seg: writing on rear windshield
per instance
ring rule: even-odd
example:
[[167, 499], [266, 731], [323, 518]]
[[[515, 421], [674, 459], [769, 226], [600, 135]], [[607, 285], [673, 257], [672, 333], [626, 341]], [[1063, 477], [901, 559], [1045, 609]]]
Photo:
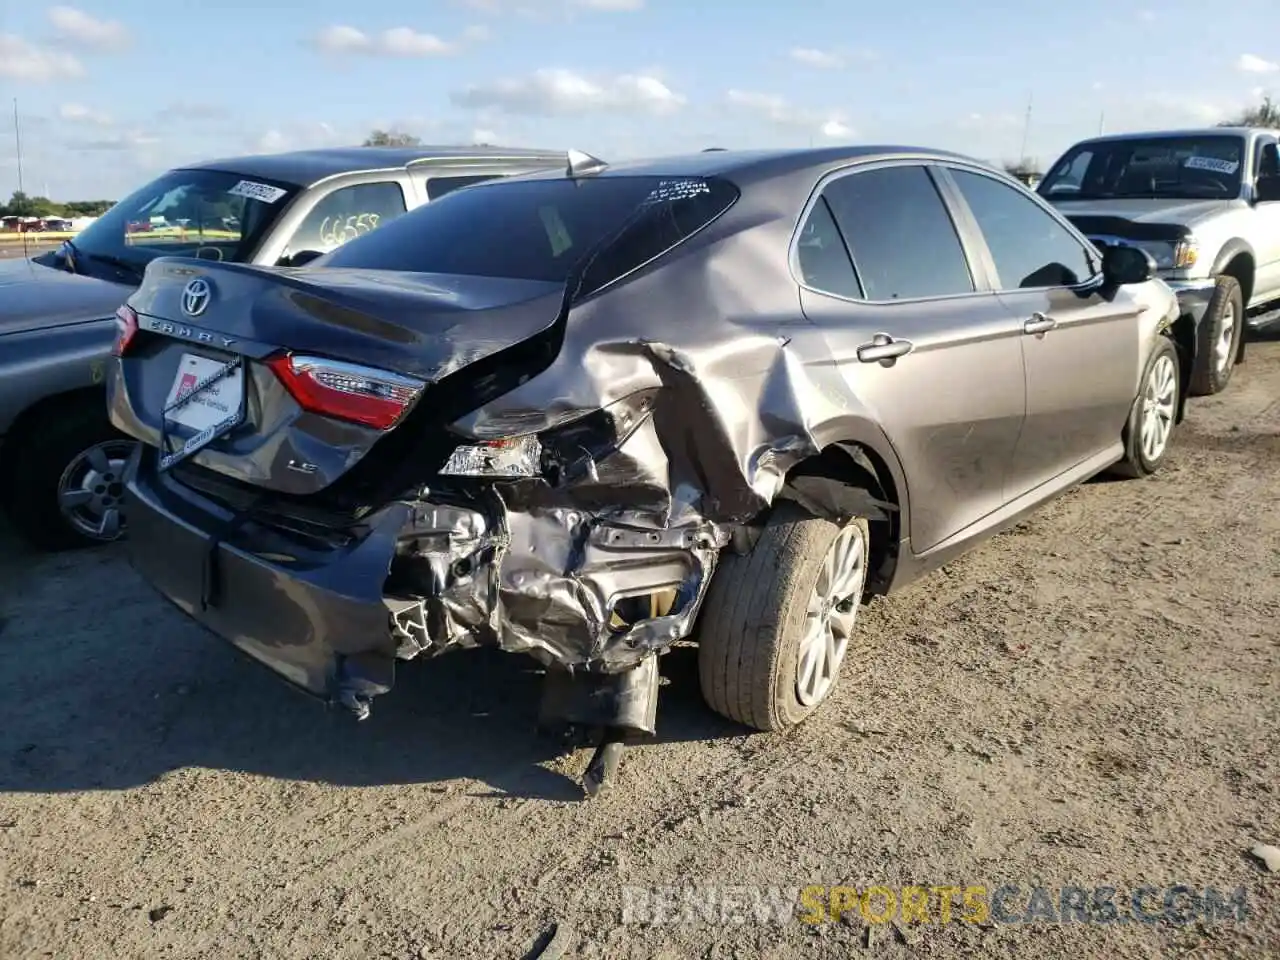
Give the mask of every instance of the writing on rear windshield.
[[646, 205], [688, 199], [704, 194], [710, 193], [710, 188], [706, 181], [699, 179], [681, 179], [679, 180], [663, 180], [646, 196], [641, 205]]

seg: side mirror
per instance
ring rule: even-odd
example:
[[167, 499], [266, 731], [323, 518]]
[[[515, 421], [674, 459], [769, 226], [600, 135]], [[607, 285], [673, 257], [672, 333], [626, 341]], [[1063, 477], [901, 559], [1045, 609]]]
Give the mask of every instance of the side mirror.
[[1103, 258], [1103, 271], [1106, 281], [1113, 286], [1118, 286], [1143, 283], [1156, 276], [1158, 268], [1155, 259], [1144, 250], [1133, 246], [1119, 244], [1106, 246]]
[[283, 258], [276, 265], [286, 267], [298, 267], [303, 266], [324, 255], [321, 251], [311, 250], [303, 250]]
[[1259, 177], [1256, 183], [1255, 192], [1255, 201], [1260, 203], [1280, 201], [1280, 176]]

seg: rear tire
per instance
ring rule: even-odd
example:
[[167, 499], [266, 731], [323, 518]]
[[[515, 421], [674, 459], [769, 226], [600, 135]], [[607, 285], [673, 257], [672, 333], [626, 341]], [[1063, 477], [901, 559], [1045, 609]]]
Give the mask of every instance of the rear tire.
[[786, 500], [773, 511], [753, 550], [747, 555], [724, 553], [712, 579], [699, 619], [699, 676], [704, 699], [716, 713], [759, 730], [772, 731], [796, 726], [821, 705], [836, 686], [855, 633], [856, 617], [865, 586], [869, 552], [869, 531], [866, 519], [855, 518], [843, 527], [827, 519], [816, 518]]
[[1140, 478], [1154, 474], [1165, 461], [1176, 424], [1181, 380], [1177, 347], [1168, 337], [1161, 336], [1145, 367], [1138, 396], [1135, 401], [1124, 432], [1125, 458], [1109, 471], [1121, 477]]
[[1245, 321], [1243, 293], [1237, 280], [1230, 276], [1221, 276], [1216, 279], [1215, 291], [1197, 333], [1196, 353], [1189, 392], [1193, 396], [1205, 396], [1219, 393], [1227, 387], [1239, 354]]
[[[104, 544], [118, 539], [125, 530], [120, 508], [123, 465], [134, 443], [112, 427], [103, 401], [86, 401], [55, 407], [37, 414], [6, 446], [3, 505], [15, 530], [37, 549], [56, 551]], [[101, 527], [95, 534], [92, 528], [97, 521]]]

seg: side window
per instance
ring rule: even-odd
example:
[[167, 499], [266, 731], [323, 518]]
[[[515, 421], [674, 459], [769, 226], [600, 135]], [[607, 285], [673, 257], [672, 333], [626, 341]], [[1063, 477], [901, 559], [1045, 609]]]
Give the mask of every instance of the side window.
[[922, 165], [889, 167], [842, 176], [828, 184], [822, 193], [846, 242], [867, 300], [878, 301], [956, 295], [973, 292], [975, 287], [957, 231], [930, 176]]
[[1272, 178], [1280, 175], [1280, 154], [1275, 140], [1268, 138], [1259, 141], [1255, 174], [1256, 179]]
[[402, 187], [392, 180], [354, 185], [337, 189], [323, 198], [312, 208], [289, 241], [284, 255], [295, 254], [308, 249], [326, 253], [355, 237], [369, 232], [407, 212]]
[[1090, 279], [1094, 272], [1090, 256], [1080, 242], [1038, 205], [1012, 187], [988, 176], [951, 168], [951, 174], [973, 214], [990, 250], [997, 271], [1000, 288], [1007, 289], [1072, 286]]
[[803, 282], [815, 290], [853, 299], [862, 299], [864, 294], [856, 275], [846, 246], [825, 199], [819, 196], [801, 231], [797, 246], [797, 259]]
[[455, 190], [478, 183], [497, 178], [500, 174], [483, 174], [481, 175], [457, 175], [433, 176], [426, 180], [426, 189], [428, 200], [435, 200]]
[[[580, 295], [584, 296], [611, 283], [668, 251], [721, 215], [739, 198], [738, 189], [726, 181], [714, 179], [677, 178], [659, 180], [653, 189], [626, 218], [617, 234], [584, 265]], [[559, 247], [569, 248], [572, 238], [555, 206], [544, 206], [537, 209], [553, 251], [559, 256]]]

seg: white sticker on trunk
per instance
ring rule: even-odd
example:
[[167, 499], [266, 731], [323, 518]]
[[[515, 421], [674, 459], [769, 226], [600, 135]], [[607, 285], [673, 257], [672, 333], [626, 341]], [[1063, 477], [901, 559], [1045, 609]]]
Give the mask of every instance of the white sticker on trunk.
[[1186, 160], [1184, 166], [1189, 169], [1204, 170], [1233, 176], [1239, 168], [1239, 163], [1210, 157], [1192, 156]]
[[242, 180], [227, 191], [230, 195], [243, 197], [267, 203], [274, 203], [286, 194], [286, 190], [275, 186], [246, 180]]

